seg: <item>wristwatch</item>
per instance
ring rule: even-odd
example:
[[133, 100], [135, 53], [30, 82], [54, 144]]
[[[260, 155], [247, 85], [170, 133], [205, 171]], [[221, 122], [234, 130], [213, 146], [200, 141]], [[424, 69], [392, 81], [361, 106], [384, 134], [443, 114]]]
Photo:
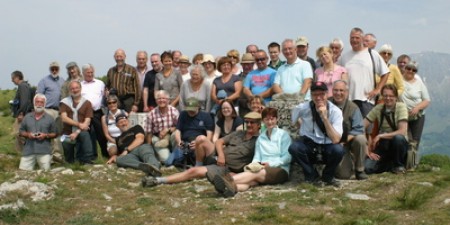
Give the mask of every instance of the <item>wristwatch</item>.
[[128, 146], [127, 145], [124, 149], [125, 152], [126, 150], [129, 154]]

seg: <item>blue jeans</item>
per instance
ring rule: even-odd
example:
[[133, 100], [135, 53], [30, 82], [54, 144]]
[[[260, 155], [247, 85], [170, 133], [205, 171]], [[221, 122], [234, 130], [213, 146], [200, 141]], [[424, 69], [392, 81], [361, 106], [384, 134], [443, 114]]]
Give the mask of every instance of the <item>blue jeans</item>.
[[315, 169], [313, 165], [317, 162], [316, 154], [314, 149], [321, 145], [323, 151], [322, 153], [323, 157], [323, 163], [325, 164], [325, 168], [322, 172], [322, 180], [325, 182], [330, 182], [334, 177], [337, 167], [341, 161], [344, 154], [344, 149], [342, 145], [338, 144], [318, 144], [308, 138], [304, 137], [303, 136], [302, 140], [294, 141], [289, 147], [289, 152], [292, 156], [293, 160], [301, 166], [303, 170], [305, 177], [305, 181], [312, 182], [319, 178], [319, 174]]
[[396, 167], [404, 167], [406, 162], [406, 158], [408, 149], [408, 143], [406, 139], [403, 135], [396, 135], [391, 139], [380, 139], [380, 140], [374, 152], [380, 156], [380, 161], [369, 160], [371, 159], [366, 160], [366, 173], [380, 173], [384, 172], [389, 171]]
[[75, 144], [70, 143], [66, 142], [62, 142], [63, 149], [64, 151], [64, 157], [66, 162], [69, 163], [74, 163], [75, 161], [75, 155], [76, 153], [76, 158], [82, 163], [90, 163], [93, 158], [93, 154], [92, 143], [91, 141], [89, 132], [85, 131], [81, 131], [75, 140]]

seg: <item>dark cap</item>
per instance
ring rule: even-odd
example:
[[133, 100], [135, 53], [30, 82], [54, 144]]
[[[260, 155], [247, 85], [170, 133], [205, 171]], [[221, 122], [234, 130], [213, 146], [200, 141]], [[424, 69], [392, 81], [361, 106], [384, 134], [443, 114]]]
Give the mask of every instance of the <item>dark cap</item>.
[[127, 119], [128, 117], [124, 114], [122, 113], [117, 116], [116, 117], [116, 123], [117, 123], [122, 119]]
[[188, 111], [195, 111], [199, 109], [199, 102], [197, 98], [191, 97], [186, 100], [185, 106], [185, 110]]
[[313, 82], [310, 89], [312, 91], [320, 90], [324, 91], [328, 91], [328, 89], [325, 83], [320, 81], [316, 81], [318, 82]]

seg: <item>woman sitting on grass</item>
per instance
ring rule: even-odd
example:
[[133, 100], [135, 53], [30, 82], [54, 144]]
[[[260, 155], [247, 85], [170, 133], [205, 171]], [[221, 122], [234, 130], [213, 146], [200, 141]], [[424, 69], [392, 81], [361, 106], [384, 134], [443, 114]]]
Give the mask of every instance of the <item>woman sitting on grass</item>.
[[[288, 149], [291, 143], [291, 138], [287, 132], [277, 127], [277, 110], [274, 108], [265, 108], [262, 112], [262, 119], [266, 129], [257, 139], [255, 147], [255, 153], [251, 164], [247, 165], [244, 172], [237, 174], [232, 177], [229, 173], [216, 175], [210, 180], [213, 184], [218, 192], [222, 194], [226, 197], [233, 197], [238, 191], [242, 192], [247, 190], [251, 187], [261, 184], [281, 184], [288, 180], [291, 157], [288, 151]], [[212, 174], [207, 174], [208, 177], [212, 177]]]

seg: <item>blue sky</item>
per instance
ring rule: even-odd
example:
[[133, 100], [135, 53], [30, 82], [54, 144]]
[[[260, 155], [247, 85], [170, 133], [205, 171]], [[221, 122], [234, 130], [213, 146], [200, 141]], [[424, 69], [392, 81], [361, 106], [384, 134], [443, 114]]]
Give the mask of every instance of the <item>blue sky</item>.
[[[281, 42], [285, 39], [306, 36], [310, 42], [309, 55], [315, 58], [315, 50], [336, 37], [342, 38], [346, 50], [350, 50], [348, 37], [350, 29], [356, 26], [377, 36], [379, 47], [387, 42], [393, 46], [395, 57], [403, 53], [415, 53], [426, 51], [450, 53], [450, 46], [447, 42], [450, 38], [450, 1], [441, 0], [419, 1], [396, 0], [360, 1], [355, 0], [333, 1], [295, 1], [219, 0], [215, 1], [201, 0], [184, 1], [180, 0], [167, 1], [137, 0], [120, 1], [116, 0], [16, 0], [0, 0], [0, 74], [0, 89], [14, 88], [10, 78], [11, 71], [21, 70], [32, 85], [36, 85], [41, 78], [48, 74], [48, 63], [56, 60], [63, 66], [71, 61], [75, 61], [80, 65], [91, 63], [96, 67], [96, 76], [106, 75], [108, 68], [114, 65], [113, 54], [117, 48], [123, 48], [127, 54], [127, 63], [135, 66], [135, 55], [138, 50], [145, 50], [150, 53], [173, 49], [178, 49], [190, 57], [199, 52], [224, 56], [229, 49], [237, 49], [242, 53], [248, 43], [255, 43], [260, 47], [266, 49], [267, 44], [273, 41]], [[60, 76], [67, 77], [66, 69], [62, 69]]]

